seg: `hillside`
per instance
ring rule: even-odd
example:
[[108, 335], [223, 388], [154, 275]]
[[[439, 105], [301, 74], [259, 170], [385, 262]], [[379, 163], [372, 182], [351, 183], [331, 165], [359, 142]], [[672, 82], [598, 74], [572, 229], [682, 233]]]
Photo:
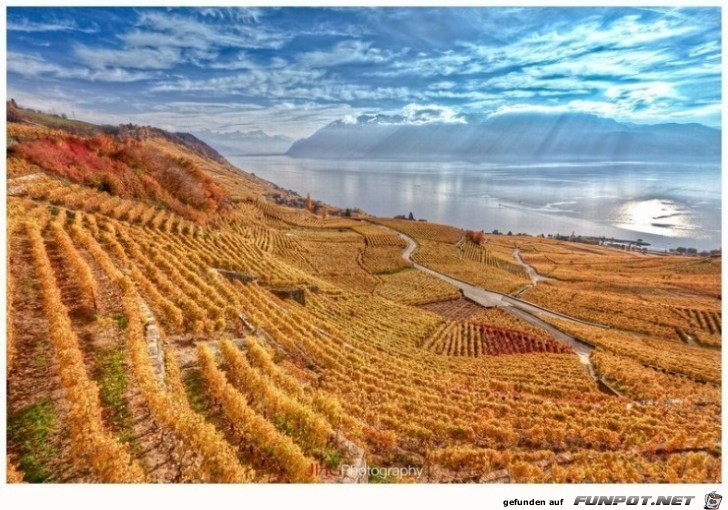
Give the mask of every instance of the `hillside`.
[[[344, 217], [336, 208], [307, 200], [234, 167], [195, 137], [136, 126], [103, 127], [9, 107], [7, 168], [8, 210], [8, 443], [8, 480], [36, 482], [718, 482], [721, 476], [721, 258], [657, 257], [529, 236], [481, 235], [445, 225], [366, 216]], [[477, 287], [500, 304], [487, 308], [462, 295], [463, 285]], [[535, 281], [513, 252], [545, 278]]]
[[672, 124], [644, 125], [626, 124], [588, 114], [573, 114], [505, 113], [488, 117], [484, 120], [458, 123], [407, 124], [401, 119], [379, 116], [361, 116], [354, 122], [337, 121], [322, 128], [309, 137], [295, 142], [287, 153], [291, 157], [336, 159], [399, 159], [415, 161], [439, 160], [492, 161], [511, 163], [529, 161], [639, 161], [648, 162], [684, 160], [720, 160], [720, 131], [697, 124]]
[[168, 141], [182, 146], [191, 152], [202, 157], [222, 164], [226, 163], [223, 157], [213, 148], [191, 134], [178, 132], [174, 133], [148, 126], [139, 126], [132, 124], [113, 126], [105, 125], [101, 126], [82, 121], [69, 119], [64, 116], [53, 115], [19, 107], [12, 98], [6, 105], [8, 122], [31, 125], [61, 130], [69, 134], [82, 136], [101, 135], [107, 135], [125, 138], [132, 138], [139, 141], [152, 137], [162, 138]]

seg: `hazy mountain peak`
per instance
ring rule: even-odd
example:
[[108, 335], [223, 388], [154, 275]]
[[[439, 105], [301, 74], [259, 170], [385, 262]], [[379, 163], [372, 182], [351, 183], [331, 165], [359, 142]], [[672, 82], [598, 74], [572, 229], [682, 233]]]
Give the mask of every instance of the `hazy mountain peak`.
[[456, 117], [456, 122], [431, 121], [427, 122], [411, 122], [403, 115], [367, 114], [354, 119], [348, 118], [329, 124], [309, 137], [295, 142], [287, 153], [294, 157], [428, 160], [515, 161], [533, 160], [542, 161], [595, 161], [671, 161], [677, 159], [720, 159], [720, 131], [698, 124], [664, 124], [648, 125], [628, 124], [589, 113], [570, 112], [509, 111], [496, 113], [480, 120], [470, 118], [469, 122]]
[[292, 139], [284, 135], [271, 135], [260, 129], [247, 131], [215, 132], [208, 130], [202, 130], [195, 132], [197, 136], [208, 143], [213, 146], [228, 157], [247, 155], [282, 154], [286, 152], [290, 147], [293, 141]]

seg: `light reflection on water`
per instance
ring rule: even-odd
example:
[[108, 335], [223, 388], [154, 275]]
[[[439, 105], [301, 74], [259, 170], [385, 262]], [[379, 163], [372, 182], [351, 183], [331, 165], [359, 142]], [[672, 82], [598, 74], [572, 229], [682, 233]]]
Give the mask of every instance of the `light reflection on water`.
[[669, 237], [688, 237], [699, 228], [694, 222], [694, 216], [689, 209], [671, 200], [656, 199], [636, 200], [626, 202], [619, 207], [616, 220], [616, 226], [624, 229]]
[[463, 228], [520, 232], [599, 235], [629, 239], [642, 238], [657, 248], [693, 246], [701, 250], [720, 247], [720, 166], [624, 164], [563, 164], [505, 166], [444, 163], [306, 160], [277, 156], [229, 158], [233, 164], [284, 187], [342, 207], [359, 207], [373, 214], [384, 216], [413, 213], [416, 217], [459, 226]]

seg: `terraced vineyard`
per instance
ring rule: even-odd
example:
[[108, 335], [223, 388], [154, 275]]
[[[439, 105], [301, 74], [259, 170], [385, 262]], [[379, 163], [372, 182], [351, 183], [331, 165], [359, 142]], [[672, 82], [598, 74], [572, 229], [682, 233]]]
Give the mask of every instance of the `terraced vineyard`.
[[424, 340], [421, 346], [426, 349], [436, 353], [452, 356], [471, 356], [511, 354], [523, 354], [536, 352], [547, 353], [572, 353], [570, 348], [552, 338], [544, 338], [533, 337], [522, 332], [490, 326], [481, 323], [448, 321], [440, 326], [430, 337]]
[[517, 316], [498, 307], [484, 308], [469, 300], [461, 297], [451, 300], [432, 302], [420, 305], [420, 308], [436, 313], [450, 320], [485, 324], [506, 330], [517, 331], [526, 333], [531, 337], [539, 338], [548, 341], [553, 340], [552, 336], [541, 328], [535, 326], [523, 320]]
[[527, 276], [524, 270], [521, 266], [498, 257], [492, 251], [485, 248], [481, 245], [477, 244], [464, 237], [457, 245], [462, 258], [474, 261], [507, 271], [519, 277], [526, 278]]
[[374, 294], [378, 295], [399, 303], [414, 305], [439, 302], [460, 296], [459, 290], [455, 287], [423, 272], [411, 269], [405, 269], [390, 275], [383, 275], [378, 277], [379, 282], [374, 290]]
[[571, 246], [567, 243], [514, 237], [514, 246], [522, 247], [522, 258], [538, 271], [553, 278], [525, 291], [520, 297], [551, 309], [567, 313], [582, 319], [605, 324], [641, 335], [654, 336], [691, 345], [700, 344], [712, 347], [720, 346], [720, 307], [721, 281], [717, 276], [720, 271], [720, 258], [696, 257], [647, 256], [595, 246]]
[[[718, 293], [720, 260], [692, 267], [692, 259], [643, 257], [604, 250], [586, 254], [577, 246], [523, 237], [490, 237], [480, 246], [464, 240], [461, 229], [422, 222], [345, 216], [332, 205], [325, 216], [279, 205], [270, 197], [283, 191], [173, 138], [140, 131], [135, 135], [91, 133], [87, 137], [20, 123], [10, 123], [8, 162], [8, 472], [12, 482], [352, 482], [340, 466], [416, 467], [420, 475], [389, 481], [568, 482], [716, 482], [721, 476], [720, 371]], [[489, 289], [509, 292], [531, 282], [509, 253], [520, 247], [526, 260], [558, 281], [539, 283], [522, 296], [569, 314], [610, 324], [609, 330], [543, 316], [558, 328], [598, 347], [592, 355], [595, 370], [623, 395], [605, 394], [570, 347], [504, 309], [486, 309], [462, 298], [457, 288], [403, 261], [401, 230], [418, 241], [417, 262]], [[193, 179], [197, 187], [155, 193], [157, 179], [166, 183]], [[675, 275], [657, 287], [664, 299], [644, 293], [643, 282]], [[115, 171], [124, 176], [119, 188], [105, 184], [99, 173]], [[568, 268], [568, 260], [593, 266], [589, 278]], [[695, 339], [695, 346], [679, 339], [676, 327]], [[153, 165], [174, 156], [166, 171]], [[35, 151], [53, 145], [53, 158]], [[633, 300], [616, 304], [631, 289]], [[534, 253], [548, 253], [548, 265]], [[685, 298], [686, 287], [698, 297]], [[597, 301], [599, 288], [608, 296]]]

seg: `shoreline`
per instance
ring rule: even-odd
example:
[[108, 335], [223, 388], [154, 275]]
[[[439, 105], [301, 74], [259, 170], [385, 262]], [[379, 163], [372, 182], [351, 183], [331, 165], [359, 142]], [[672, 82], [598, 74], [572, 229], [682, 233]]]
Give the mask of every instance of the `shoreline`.
[[[338, 172], [335, 168], [312, 168], [309, 176], [304, 172], [305, 168], [295, 165], [301, 161], [284, 155], [267, 155], [263, 157], [255, 156], [230, 156], [228, 161], [236, 168], [271, 183], [279, 189], [304, 197], [310, 192], [312, 198], [341, 211], [358, 209], [370, 216], [382, 218], [393, 218], [402, 214], [407, 215], [412, 208], [416, 219], [448, 225], [465, 230], [484, 231], [488, 233], [496, 231], [504, 235], [510, 230], [534, 237], [550, 233], [554, 238], [558, 232], [574, 232], [579, 237], [631, 245], [640, 245], [647, 248], [650, 255], [680, 255], [670, 251], [680, 247], [693, 248], [707, 256], [708, 252], [721, 248], [721, 241], [708, 244], [704, 241], [687, 237], [679, 238], [627, 230], [619, 227], [608, 227], [606, 232], [598, 227], [604, 227], [594, 220], [565, 216], [551, 217], [548, 213], [529, 212], [531, 226], [506, 228], [495, 227], [497, 220], [491, 223], [486, 218], [500, 215], [497, 198], [488, 199], [494, 206], [476, 202], [470, 204], [473, 217], [482, 217], [486, 220], [477, 225], [457, 220], [473, 220], [468, 214], [460, 213], [454, 201], [473, 200], [473, 196], [466, 193], [459, 199], [448, 192], [449, 200], [436, 206], [423, 201], [426, 210], [418, 212], [416, 204], [395, 201], [397, 197], [390, 200], [380, 194], [362, 202], [349, 196], [354, 188], [367, 197], [367, 192], [361, 184], [366, 177], [380, 181], [384, 179], [390, 182], [378, 182], [385, 190], [401, 184], [394, 193], [405, 194], [419, 200], [422, 185], [402, 179], [391, 179], [392, 174], [379, 172], [369, 175], [363, 171], [359, 177], [355, 171], [344, 169], [340, 172], [349, 175], [347, 182], [331, 182]], [[250, 165], [255, 161], [285, 161], [291, 161], [291, 168], [281, 165]], [[333, 165], [331, 160], [322, 160], [327, 165]], [[548, 222], [555, 222], [553, 227]]]

